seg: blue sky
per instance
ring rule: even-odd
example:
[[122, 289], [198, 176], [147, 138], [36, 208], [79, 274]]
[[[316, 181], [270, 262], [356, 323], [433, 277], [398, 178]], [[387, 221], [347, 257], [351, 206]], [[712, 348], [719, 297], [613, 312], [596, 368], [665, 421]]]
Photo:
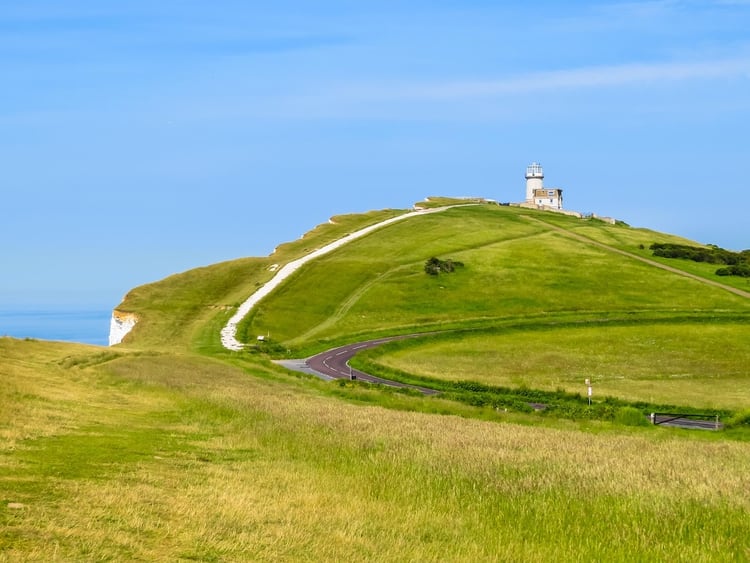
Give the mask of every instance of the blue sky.
[[750, 247], [748, 162], [750, 140], [750, 1], [560, 2], [432, 1], [127, 1], [29, 1], [0, 4], [0, 165], [2, 170], [0, 216], [0, 305], [80, 304], [114, 307], [128, 289], [193, 267], [244, 256], [265, 255], [335, 214], [409, 205], [430, 195], [482, 196], [510, 202], [523, 199], [525, 166], [534, 160], [544, 164], [546, 185], [564, 188], [566, 208], [614, 216], [630, 223], [738, 250]]

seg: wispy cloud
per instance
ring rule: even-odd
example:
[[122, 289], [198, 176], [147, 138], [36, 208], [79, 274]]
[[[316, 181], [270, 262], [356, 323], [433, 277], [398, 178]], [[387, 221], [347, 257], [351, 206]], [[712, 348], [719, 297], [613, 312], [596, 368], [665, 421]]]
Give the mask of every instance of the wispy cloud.
[[[591, 66], [518, 74], [500, 78], [465, 80], [400, 81], [394, 80], [313, 83], [302, 86], [297, 92], [267, 98], [263, 96], [254, 99], [252, 103], [223, 104], [222, 107], [242, 108], [243, 117], [311, 119], [322, 118], [404, 118], [410, 120], [427, 119], [431, 120], [514, 119], [528, 111], [553, 113], [562, 111], [568, 115], [577, 108], [576, 99], [589, 99], [585, 106], [589, 112], [595, 104], [601, 107], [616, 108], [627, 102], [631, 111], [637, 98], [641, 108], [658, 108], [647, 111], [662, 111], [666, 105], [676, 112], [694, 110], [695, 98], [689, 94], [697, 87], [710, 86], [713, 81], [721, 82], [722, 86], [713, 90], [724, 101], [714, 107], [728, 111], [738, 111], [737, 97], [750, 77], [750, 54], [744, 56], [695, 61], [662, 62]], [[666, 97], [648, 94], [658, 88], [661, 93], [670, 92]], [[742, 103], [740, 111], [746, 111], [747, 104]]]
[[351, 93], [358, 92], [369, 99], [394, 100], [417, 100], [434, 101], [493, 97], [503, 95], [551, 91], [564, 89], [568, 90], [585, 89], [644, 84], [671, 83], [700, 80], [737, 77], [750, 78], [750, 57], [694, 62], [641, 63], [605, 66], [598, 66], [537, 72], [498, 79], [399, 84], [357, 87]]

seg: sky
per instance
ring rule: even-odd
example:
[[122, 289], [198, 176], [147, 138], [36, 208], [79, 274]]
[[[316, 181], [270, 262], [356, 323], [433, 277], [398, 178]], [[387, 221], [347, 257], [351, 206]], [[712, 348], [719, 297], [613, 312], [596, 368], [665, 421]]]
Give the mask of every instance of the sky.
[[504, 202], [524, 199], [526, 166], [534, 160], [543, 164], [546, 186], [563, 188], [566, 209], [615, 217], [637, 227], [645, 227], [736, 250], [750, 248], [748, 161], [750, 145], [750, 0], [609, 2], [504, 2], [481, 0], [160, 1], [0, 0], [0, 306], [81, 305], [114, 308], [129, 289], [191, 268], [245, 256], [263, 256], [337, 214], [408, 207], [428, 196], [482, 196]]

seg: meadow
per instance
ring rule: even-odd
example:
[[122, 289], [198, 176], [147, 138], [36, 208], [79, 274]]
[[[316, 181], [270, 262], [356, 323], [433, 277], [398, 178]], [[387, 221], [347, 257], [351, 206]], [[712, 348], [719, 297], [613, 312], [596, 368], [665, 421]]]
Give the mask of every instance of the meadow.
[[[582, 377], [593, 378], [596, 392], [631, 400], [643, 399], [739, 412], [747, 408], [749, 299], [611, 251], [616, 249], [647, 257], [641, 244], [684, 240], [661, 233], [493, 205], [477, 205], [392, 224], [304, 267], [262, 303], [241, 326], [240, 336], [253, 344], [240, 354], [221, 349], [218, 332], [240, 302], [272, 276], [276, 268], [354, 230], [404, 211], [392, 210], [337, 217], [267, 257], [245, 258], [188, 271], [133, 289], [117, 309], [138, 314], [140, 321], [122, 344], [111, 348], [0, 337], [0, 561], [236, 561], [240, 560], [519, 561], [738, 561], [750, 559], [750, 441], [744, 425], [717, 432], [634, 425], [626, 419], [543, 415], [451, 398], [449, 393], [430, 397], [347, 381], [327, 382], [278, 367], [271, 358], [304, 356], [336, 344], [379, 335], [432, 332], [429, 336], [384, 347], [361, 359], [381, 368], [448, 385], [471, 381], [523, 389], [583, 391]], [[422, 266], [432, 256], [464, 262], [454, 273], [428, 277]], [[686, 270], [716, 282], [714, 274], [688, 265]], [[270, 335], [262, 345], [254, 343], [256, 334]], [[430, 206], [456, 202], [437, 198]]]
[[[651, 313], [750, 312], [750, 300], [655, 267], [563, 235], [546, 224], [548, 214], [497, 206], [467, 206], [397, 224], [353, 243], [306, 266], [248, 316], [240, 328], [248, 341], [256, 334], [270, 334], [278, 341], [302, 354], [361, 335], [421, 332], [451, 328], [467, 328], [511, 318], [547, 317]], [[602, 234], [598, 237], [613, 242], [612, 246], [639, 250], [639, 245], [653, 237], [653, 232], [584, 221], [586, 227]], [[460, 260], [466, 266], [449, 275], [426, 276], [422, 267], [430, 256]], [[553, 219], [576, 233], [582, 220], [561, 216]], [[304, 294], [304, 307], [299, 305]]]
[[385, 408], [331, 396], [328, 384], [288, 377], [262, 365], [231, 366], [208, 358], [167, 354], [113, 353], [94, 348], [0, 339], [6, 387], [0, 417], [4, 448], [0, 454], [0, 559], [8, 561], [130, 560], [381, 560], [385, 561], [584, 560], [736, 561], [750, 555], [748, 505], [750, 442], [717, 439], [717, 434], [564, 422], [536, 426], [521, 416], [499, 414], [487, 421], [446, 414], [439, 415]]
[[598, 399], [609, 396], [631, 401], [690, 406], [705, 409], [741, 409], [750, 403], [750, 374], [746, 368], [750, 363], [750, 325], [730, 317], [722, 321], [714, 317], [709, 320], [697, 318], [676, 321], [671, 317], [658, 322], [606, 321], [568, 326], [544, 324], [502, 329], [448, 334], [404, 341], [365, 352], [357, 366], [371, 372], [393, 377], [394, 371], [416, 374], [428, 379], [453, 381], [472, 381], [492, 386], [531, 388], [586, 394], [585, 379], [590, 381]]

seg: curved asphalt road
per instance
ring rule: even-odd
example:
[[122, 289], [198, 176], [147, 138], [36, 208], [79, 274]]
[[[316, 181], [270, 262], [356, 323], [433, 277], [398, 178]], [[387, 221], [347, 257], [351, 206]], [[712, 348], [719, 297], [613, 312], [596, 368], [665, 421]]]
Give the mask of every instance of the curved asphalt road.
[[[378, 346], [388, 342], [423, 336], [425, 334], [412, 334], [388, 337], [353, 343], [328, 350], [303, 360], [278, 360], [274, 362], [289, 369], [306, 373], [328, 380], [353, 378], [371, 383], [385, 385], [393, 387], [414, 389], [426, 395], [437, 395], [438, 391], [430, 388], [407, 384], [374, 376], [352, 368], [348, 363], [350, 359], [360, 351]], [[651, 422], [659, 425], [693, 429], [717, 430], [723, 427], [718, 421], [708, 420], [697, 420], [688, 416], [666, 415], [662, 413], [657, 415]]]
[[365, 349], [372, 348], [388, 342], [421, 336], [420, 334], [412, 334], [389, 337], [354, 343], [331, 349], [303, 360], [284, 360], [276, 362], [288, 368], [312, 374], [325, 379], [355, 379], [393, 387], [414, 389], [426, 395], [433, 395], [438, 394], [437, 390], [380, 378], [352, 368], [347, 363], [355, 354]]

